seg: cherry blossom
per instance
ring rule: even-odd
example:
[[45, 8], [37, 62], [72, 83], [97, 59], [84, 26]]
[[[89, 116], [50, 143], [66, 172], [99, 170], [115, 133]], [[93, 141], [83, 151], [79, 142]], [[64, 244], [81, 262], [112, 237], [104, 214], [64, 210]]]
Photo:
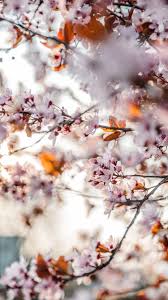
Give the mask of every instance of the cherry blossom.
[[[168, 72], [167, 47], [168, 43], [168, 4], [166, 0], [153, 1], [141, 0], [122, 1], [56, 0], [13, 0], [0, 1], [0, 19], [7, 38], [1, 45], [1, 53], [14, 61], [19, 53], [19, 49], [34, 71], [33, 79], [38, 88], [27, 87], [23, 81], [16, 92], [10, 90], [10, 86], [2, 71], [0, 103], [0, 157], [1, 161], [0, 194], [3, 201], [12, 202], [21, 207], [22, 213], [21, 218], [28, 231], [33, 229], [35, 219], [44, 215], [48, 205], [54, 201], [64, 206], [64, 193], [68, 194], [66, 201], [73, 201], [73, 193], [85, 202], [89, 217], [94, 218], [92, 211], [100, 210], [99, 220], [104, 224], [91, 236], [91, 229], [79, 246], [75, 244], [72, 251], [59, 256], [38, 254], [35, 258], [27, 260], [23, 258], [7, 267], [0, 280], [9, 299], [16, 299], [20, 296], [24, 299], [57, 300], [68, 299], [66, 286], [72, 286], [72, 295], [70, 299], [88, 299], [107, 300], [114, 296], [128, 298], [130, 295], [137, 299], [162, 300], [167, 298], [168, 282], [167, 262], [168, 258], [167, 210], [168, 158], [168, 124], [167, 120]], [[122, 222], [122, 227], [106, 242], [102, 242], [106, 224], [103, 220]], [[76, 291], [76, 283], [82, 284], [83, 293]], [[22, 145], [24, 138], [29, 141], [28, 145]]]

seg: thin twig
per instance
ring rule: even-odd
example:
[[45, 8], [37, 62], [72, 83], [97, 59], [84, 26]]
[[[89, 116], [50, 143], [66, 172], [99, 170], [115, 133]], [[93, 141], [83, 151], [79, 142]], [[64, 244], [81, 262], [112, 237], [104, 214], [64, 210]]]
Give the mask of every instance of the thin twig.
[[114, 130], [126, 132], [131, 132], [135, 130], [131, 128], [118, 127], [120, 128], [113, 126], [108, 126], [100, 124], [99, 123], [98, 127], [103, 129], [104, 128], [105, 129]]
[[168, 176], [168, 174], [164, 175], [149, 175], [135, 174], [129, 174], [125, 175], [115, 175], [118, 177], [124, 178], [131, 177], [135, 177], [150, 178], [159, 178], [157, 179], [161, 178], [159, 179], [163, 178], [167, 178]]
[[126, 3], [122, 2], [124, 3], [119, 2], [121, 3], [117, 2], [113, 2], [113, 5], [120, 7], [124, 7], [133, 8], [143, 11], [144, 9], [141, 7], [140, 6], [129, 3]]
[[[51, 129], [47, 130], [49, 131], [40, 132], [38, 133], [43, 133], [43, 135], [35, 142], [30, 145], [20, 148], [17, 149], [9, 153], [9, 155], [12, 155], [24, 150], [28, 149], [32, 147], [42, 141], [45, 136], [49, 133], [53, 131], [58, 125], [53, 126]], [[98, 105], [96, 104], [88, 108], [84, 111], [75, 117], [72, 121], [68, 121], [67, 125], [72, 125], [76, 120], [77, 119], [86, 113], [93, 109]], [[23, 112], [26, 113], [28, 112]]]
[[68, 44], [65, 42], [56, 37], [52, 36], [48, 36], [37, 31], [35, 31], [32, 29], [25, 27], [23, 24], [15, 22], [14, 20], [9, 19], [2, 16], [0, 16], [0, 21], [4, 21], [9, 23], [15, 26], [16, 26], [22, 30], [29, 33], [30, 34], [34, 36], [35, 36], [35, 35], [40, 37], [46, 40], [52, 40], [59, 44], [65, 44], [63, 45], [67, 48], [69, 48]]
[[96, 195], [86, 194], [78, 190], [73, 189], [69, 187], [62, 187], [58, 186], [57, 185], [56, 190], [58, 190], [62, 192], [66, 192], [66, 191], [68, 192], [72, 192], [78, 194], [78, 195], [83, 197], [90, 198], [102, 199], [103, 197]]
[[43, 139], [47, 134], [48, 133], [44, 133], [38, 140], [31, 144], [27, 146], [21, 148], [15, 149], [15, 150], [10, 152], [8, 155], [12, 155], [24, 150], [26, 150], [36, 145], [43, 140]]
[[103, 269], [110, 264], [113, 259], [120, 249], [130, 229], [131, 229], [140, 213], [141, 209], [141, 208], [145, 202], [149, 199], [151, 195], [153, 195], [158, 188], [162, 185], [168, 182], [168, 177], [165, 178], [159, 182], [157, 186], [153, 188], [151, 192], [147, 194], [141, 202], [136, 209], [136, 211], [131, 221], [127, 227], [120, 241], [115, 249], [111, 251], [111, 254], [108, 260], [100, 265], [95, 267], [94, 269], [88, 272], [86, 272], [80, 275], [70, 275], [69, 278], [65, 279], [65, 283], [70, 281], [74, 280], [88, 276], [90, 276]]
[[43, 0], [39, 0], [39, 2], [34, 12], [33, 17], [34, 18], [39, 9], [43, 3], [44, 1]]

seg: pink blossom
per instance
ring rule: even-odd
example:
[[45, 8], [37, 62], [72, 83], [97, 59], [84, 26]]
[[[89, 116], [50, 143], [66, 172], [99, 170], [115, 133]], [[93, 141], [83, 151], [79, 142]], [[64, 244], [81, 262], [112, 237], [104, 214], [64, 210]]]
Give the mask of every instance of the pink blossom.
[[107, 149], [105, 153], [103, 155], [91, 160], [90, 163], [91, 168], [90, 169], [89, 181], [93, 186], [98, 187], [104, 187], [108, 185], [109, 183], [114, 181], [115, 183], [117, 180], [117, 176], [122, 175], [122, 166], [120, 161], [113, 157], [110, 149]]
[[89, 135], [94, 134], [97, 128], [98, 128], [99, 118], [97, 114], [93, 115], [91, 115], [84, 119], [84, 120], [82, 124], [82, 129], [85, 137], [87, 137]]
[[43, 280], [37, 284], [35, 288], [35, 292], [39, 295], [39, 300], [60, 300], [64, 298], [64, 293], [59, 284], [60, 283], [55, 283], [53, 279], [51, 277]]

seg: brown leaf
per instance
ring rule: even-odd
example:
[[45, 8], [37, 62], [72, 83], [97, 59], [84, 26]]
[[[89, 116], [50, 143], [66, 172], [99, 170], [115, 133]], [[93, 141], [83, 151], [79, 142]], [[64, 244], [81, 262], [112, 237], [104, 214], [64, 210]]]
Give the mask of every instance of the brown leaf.
[[144, 184], [139, 182], [136, 182], [135, 187], [133, 188], [134, 192], [136, 190], [144, 190], [145, 188]]
[[45, 278], [49, 277], [50, 275], [50, 273], [48, 269], [48, 266], [45, 260], [42, 255], [39, 254], [37, 257], [36, 262], [37, 267], [36, 272], [39, 277], [44, 279]]
[[24, 123], [18, 123], [15, 121], [14, 121], [9, 124], [11, 124], [11, 128], [12, 132], [22, 131], [24, 129], [25, 125]]
[[149, 299], [145, 294], [145, 290], [142, 290], [138, 292], [136, 298], [137, 296], [137, 300], [149, 300]]
[[131, 103], [128, 108], [129, 115], [130, 119], [131, 119], [135, 120], [140, 118], [142, 115], [142, 113], [140, 109], [140, 106], [136, 104], [132, 103]]
[[56, 67], [52, 67], [52, 69], [53, 71], [58, 72], [66, 68], [68, 66], [66, 64], [62, 64], [62, 65]]
[[46, 173], [50, 175], [57, 176], [61, 174], [62, 172], [63, 167], [65, 163], [64, 159], [57, 159], [57, 157], [53, 153], [48, 151], [44, 151], [44, 152], [39, 153], [38, 157], [39, 157], [41, 163]]
[[126, 121], [124, 120], [119, 120], [116, 118], [112, 116], [110, 116], [109, 119], [109, 124], [111, 127], [124, 128], [126, 127]]
[[26, 131], [26, 135], [29, 137], [33, 136], [32, 135], [32, 132], [29, 126], [27, 124], [25, 131]]
[[163, 282], [167, 281], [167, 278], [163, 276], [165, 275], [159, 275], [154, 285], [155, 288], [158, 288]]
[[16, 33], [16, 37], [15, 41], [13, 45], [13, 48], [17, 47], [17, 46], [22, 39], [23, 35], [23, 32], [16, 26], [13, 27]]
[[121, 133], [120, 131], [116, 131], [112, 133], [107, 135], [106, 133], [103, 137], [104, 142], [105, 141], [110, 141], [118, 139], [120, 137]]
[[108, 248], [99, 242], [97, 245], [96, 250], [96, 252], [101, 253], [109, 253], [110, 252]]
[[[119, 120], [116, 118], [112, 116], [110, 116], [109, 119], [109, 127], [112, 127], [120, 129], [121, 128], [125, 128], [126, 126], [126, 121], [124, 120]], [[103, 127], [101, 127], [101, 130], [102, 128], [104, 132], [116, 132], [116, 129], [109, 128]]]
[[116, 16], [110, 15], [108, 16], [106, 16], [105, 19], [105, 27], [108, 33], [111, 33], [113, 30], [115, 26], [114, 25], [116, 18]]
[[77, 24], [75, 25], [75, 29], [76, 33], [79, 38], [86, 39], [90, 41], [95, 42], [101, 41], [106, 37], [106, 33], [107, 33], [105, 28], [101, 22], [97, 20], [95, 16], [92, 16], [92, 17], [89, 23], [87, 24]]
[[69, 266], [68, 261], [66, 261], [64, 256], [60, 256], [56, 261], [52, 259], [51, 262], [51, 264], [55, 271], [60, 274], [67, 274], [68, 272], [68, 268]]
[[73, 22], [67, 21], [64, 25], [64, 27], [60, 29], [57, 36], [58, 38], [59, 39], [67, 44], [69, 44], [74, 38], [74, 27], [72, 23]]
[[151, 27], [152, 23], [150, 22], [145, 22], [145, 23], [138, 25], [136, 28], [138, 32], [138, 33], [142, 33], [144, 36], [149, 37], [154, 31], [153, 27], [152, 29]]
[[163, 229], [163, 227], [161, 223], [159, 222], [161, 221], [158, 221], [152, 226], [151, 231], [153, 235], [154, 235], [158, 234], [161, 229]]

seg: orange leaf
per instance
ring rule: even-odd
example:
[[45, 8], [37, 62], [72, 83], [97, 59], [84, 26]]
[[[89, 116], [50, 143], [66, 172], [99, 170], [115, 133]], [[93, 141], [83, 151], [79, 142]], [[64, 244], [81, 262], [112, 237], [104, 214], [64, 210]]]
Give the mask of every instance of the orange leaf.
[[115, 140], [120, 137], [121, 133], [120, 131], [116, 131], [111, 134], [106, 135], [108, 134], [106, 134], [103, 136], [103, 140], [106, 141], [110, 141]]
[[75, 30], [78, 37], [81, 38], [89, 40], [93, 42], [97, 42], [103, 40], [106, 36], [106, 30], [102, 23], [101, 22], [97, 20], [95, 16], [92, 16], [92, 17], [89, 23], [87, 24], [76, 24], [75, 26]]
[[126, 127], [126, 123], [125, 120], [117, 120], [115, 117], [111, 116], [109, 118], [109, 124], [111, 127], [124, 128]]
[[13, 45], [13, 48], [17, 47], [17, 46], [22, 39], [23, 35], [23, 32], [16, 26], [14, 26], [14, 28], [16, 32], [16, 39]]
[[118, 125], [117, 119], [115, 117], [111, 116], [109, 118], [109, 125], [112, 127], [117, 127]]
[[137, 294], [137, 300], [149, 300], [149, 298], [145, 295], [145, 291], [143, 289], [141, 292], [140, 290]]
[[162, 283], [166, 281], [167, 281], [166, 277], [162, 276], [164, 275], [159, 275], [154, 285], [155, 288], [158, 288], [161, 284]]
[[108, 290], [100, 290], [98, 293], [97, 298], [96, 296], [96, 300], [105, 300], [110, 299], [110, 296], [112, 296], [112, 293]]
[[32, 135], [32, 132], [29, 126], [27, 124], [25, 131], [26, 131], [26, 135], [29, 137], [33, 136]]
[[112, 32], [114, 28], [114, 24], [116, 19], [116, 16], [110, 15], [108, 16], [106, 16], [105, 19], [105, 27], [108, 33]]
[[64, 24], [64, 27], [60, 29], [57, 36], [58, 38], [59, 39], [67, 44], [68, 44], [73, 40], [74, 36], [74, 28], [72, 22], [68, 21]]
[[143, 183], [137, 182], [136, 183], [136, 184], [133, 190], [135, 191], [136, 190], [144, 190], [145, 187]]
[[54, 154], [48, 151], [44, 152], [40, 152], [38, 156], [43, 167], [46, 173], [50, 175], [57, 176], [61, 174], [62, 173], [62, 169], [65, 163], [64, 159], [58, 160]]
[[64, 28], [64, 40], [66, 43], [70, 43], [73, 39], [74, 37], [74, 30], [72, 22], [68, 21], [70, 22], [66, 22]]
[[140, 108], [140, 106], [136, 104], [132, 103], [129, 105], [129, 115], [131, 119], [139, 119], [142, 115]]
[[57, 261], [53, 260], [51, 260], [51, 264], [54, 269], [57, 273], [66, 274], [67, 274], [68, 270], [68, 261], [66, 261], [64, 256], [60, 256]]
[[23, 130], [25, 125], [23, 123], [19, 124], [18, 122], [11, 122], [11, 128], [12, 132], [22, 131]]
[[67, 64], [63, 64], [61, 65], [56, 67], [52, 67], [52, 69], [53, 71], [58, 72], [66, 68]]
[[37, 275], [41, 278], [46, 278], [50, 276], [50, 273], [48, 269], [48, 266], [45, 260], [42, 255], [39, 254], [37, 257], [36, 262], [37, 267], [36, 271]]
[[59, 32], [58, 32], [57, 36], [59, 40], [64, 41], [64, 37], [63, 28], [60, 28]]
[[109, 253], [110, 252], [108, 248], [99, 242], [97, 245], [96, 250], [96, 252], [101, 253]]
[[[115, 117], [111, 116], [109, 118], [109, 127], [114, 127], [119, 129], [121, 128], [125, 128], [126, 126], [126, 121], [124, 120], [117, 120]], [[103, 130], [103, 131], [108, 132], [115, 132], [116, 130], [116, 129], [101, 127]]]
[[163, 230], [163, 227], [161, 223], [159, 222], [161, 221], [158, 221], [152, 226], [151, 231], [153, 235], [159, 234], [158, 233], [162, 228]]

